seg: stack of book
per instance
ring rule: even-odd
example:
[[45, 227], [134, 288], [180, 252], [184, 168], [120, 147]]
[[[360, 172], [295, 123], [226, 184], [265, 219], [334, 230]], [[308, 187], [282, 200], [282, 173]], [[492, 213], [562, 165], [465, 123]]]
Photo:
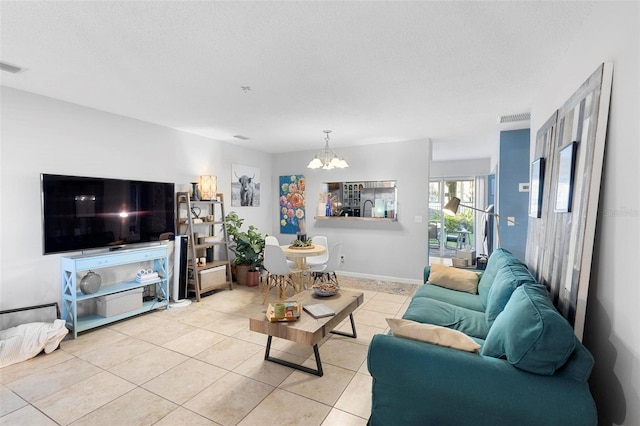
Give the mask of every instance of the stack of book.
[[306, 305], [302, 308], [315, 318], [320, 318], [327, 317], [335, 315], [335, 311], [326, 305], [322, 303], [318, 303], [316, 304]]

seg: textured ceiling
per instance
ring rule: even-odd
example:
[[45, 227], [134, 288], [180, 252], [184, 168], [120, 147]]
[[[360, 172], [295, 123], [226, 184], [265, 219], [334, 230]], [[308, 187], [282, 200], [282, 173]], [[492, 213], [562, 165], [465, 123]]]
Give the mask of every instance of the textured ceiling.
[[[527, 112], [537, 92], [571, 43], [591, 9], [590, 2], [543, 1], [525, 2], [371, 2], [267, 2], [145, 1], [29, 2], [0, 1], [1, 27], [0, 60], [28, 69], [21, 74], [0, 73], [3, 85], [272, 153], [323, 148], [324, 129], [332, 129], [331, 147], [349, 146], [430, 138], [435, 142], [434, 159], [487, 157], [487, 146], [498, 138], [498, 115]], [[241, 141], [232, 136], [245, 135], [251, 140]]]

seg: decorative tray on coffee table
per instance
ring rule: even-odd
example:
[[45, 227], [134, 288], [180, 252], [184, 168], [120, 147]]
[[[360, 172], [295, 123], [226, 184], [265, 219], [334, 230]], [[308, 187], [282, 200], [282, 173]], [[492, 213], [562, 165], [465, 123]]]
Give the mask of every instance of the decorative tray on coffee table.
[[[271, 322], [286, 322], [295, 321], [300, 318], [301, 310], [301, 306], [299, 302], [295, 301], [285, 302], [276, 303], [275, 307], [273, 304], [269, 304], [266, 311], [266, 315], [267, 319]], [[276, 305], [279, 308], [278, 314], [276, 314]], [[277, 305], [284, 305], [283, 307]]]

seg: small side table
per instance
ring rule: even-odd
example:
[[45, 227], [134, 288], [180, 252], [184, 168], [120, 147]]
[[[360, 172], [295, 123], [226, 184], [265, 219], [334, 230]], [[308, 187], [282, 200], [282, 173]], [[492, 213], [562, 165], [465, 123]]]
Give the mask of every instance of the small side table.
[[459, 230], [458, 233], [457, 249], [459, 250], [464, 248], [467, 244], [470, 232], [470, 231], [463, 230]]
[[457, 257], [460, 258], [467, 259], [467, 263], [470, 267], [471, 266], [475, 265], [476, 257], [476, 252], [475, 250], [467, 249], [458, 249], [457, 252]]

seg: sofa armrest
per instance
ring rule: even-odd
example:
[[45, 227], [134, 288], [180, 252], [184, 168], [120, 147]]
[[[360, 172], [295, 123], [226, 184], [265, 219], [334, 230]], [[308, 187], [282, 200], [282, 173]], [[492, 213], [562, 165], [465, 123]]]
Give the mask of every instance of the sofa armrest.
[[542, 376], [519, 370], [503, 360], [421, 342], [380, 334], [374, 336], [370, 344], [367, 362], [373, 381], [372, 393], [373, 397], [370, 425], [401, 424], [409, 425], [418, 424], [494, 425], [498, 424], [541, 425], [595, 425], [597, 421], [596, 409], [587, 383], [560, 376]]
[[426, 265], [423, 272], [423, 283], [427, 283], [430, 273], [430, 265]]

